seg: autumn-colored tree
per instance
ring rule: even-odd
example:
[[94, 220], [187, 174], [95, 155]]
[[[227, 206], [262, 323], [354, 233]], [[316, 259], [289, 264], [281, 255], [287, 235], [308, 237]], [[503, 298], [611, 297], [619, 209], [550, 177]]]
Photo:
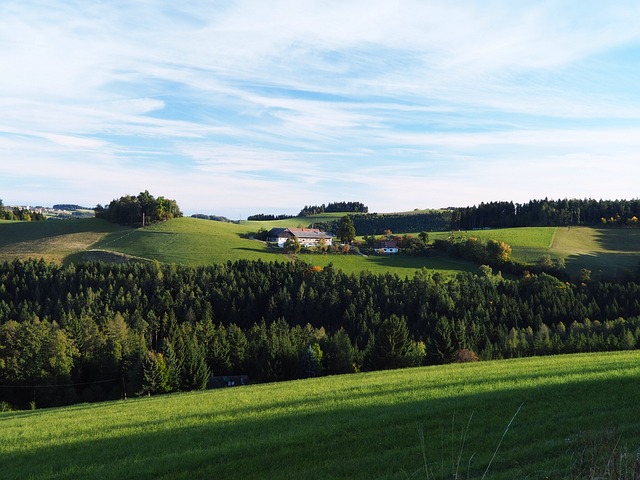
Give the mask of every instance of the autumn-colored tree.
[[512, 249], [509, 245], [504, 242], [499, 242], [495, 240], [489, 240], [487, 243], [487, 254], [490, 261], [496, 261], [499, 263], [504, 263], [510, 260], [512, 251]]

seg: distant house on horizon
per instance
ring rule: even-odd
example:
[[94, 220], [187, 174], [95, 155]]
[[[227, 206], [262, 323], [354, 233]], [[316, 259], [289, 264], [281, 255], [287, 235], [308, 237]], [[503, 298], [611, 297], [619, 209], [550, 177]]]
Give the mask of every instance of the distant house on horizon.
[[286, 241], [292, 238], [296, 238], [301, 246], [306, 247], [320, 246], [324, 241], [324, 245], [329, 246], [332, 244], [333, 236], [331, 233], [325, 232], [318, 229], [300, 228], [272, 228], [267, 235], [267, 242], [276, 243], [280, 248], [284, 247]]

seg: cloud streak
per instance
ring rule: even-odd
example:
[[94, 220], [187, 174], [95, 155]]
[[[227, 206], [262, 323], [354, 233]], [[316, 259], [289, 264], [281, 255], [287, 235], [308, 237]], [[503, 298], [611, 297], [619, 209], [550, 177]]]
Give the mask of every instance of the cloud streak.
[[169, 5], [165, 2], [51, 2], [26, 0], [4, 2], [0, 30], [0, 64], [6, 67], [0, 79], [0, 197], [7, 203], [104, 203], [114, 197], [147, 189], [158, 195], [172, 196], [189, 212], [216, 213], [236, 217], [262, 211], [296, 212], [306, 204], [345, 200], [363, 201], [378, 211], [470, 204], [501, 199], [524, 201], [545, 196], [635, 197], [629, 176], [614, 173], [634, 170], [638, 148], [640, 94], [635, 84], [640, 72], [638, 2], [460, 2], [401, 0], [397, 2], [221, 1]]

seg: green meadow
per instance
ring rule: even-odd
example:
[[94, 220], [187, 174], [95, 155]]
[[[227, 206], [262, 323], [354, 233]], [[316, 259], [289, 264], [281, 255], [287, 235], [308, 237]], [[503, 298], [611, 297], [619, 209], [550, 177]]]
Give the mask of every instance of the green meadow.
[[640, 351], [530, 358], [428, 367], [337, 376], [50, 409], [0, 413], [0, 439], [1, 477], [8, 479], [188, 479], [199, 478], [330, 479], [390, 479], [483, 478], [500, 479], [595, 478], [615, 450], [632, 456], [615, 458], [621, 462], [636, 459], [640, 442]]
[[[146, 228], [132, 229], [118, 226], [96, 219], [37, 222], [0, 222], [0, 260], [34, 257], [59, 262], [97, 259], [119, 261], [134, 258], [195, 266], [243, 259], [271, 261], [301, 261], [314, 265], [326, 266], [330, 263], [348, 273], [367, 271], [377, 274], [393, 273], [404, 277], [423, 267], [445, 274], [454, 274], [461, 271], [476, 272], [479, 266], [469, 262], [435, 254], [425, 257], [302, 254], [291, 257], [279, 249], [270, 248], [263, 242], [248, 238], [248, 234], [273, 227], [305, 227], [312, 223], [329, 221], [339, 218], [341, 214], [322, 214], [317, 216], [264, 222], [244, 221], [237, 224], [189, 218], [180, 218]], [[634, 269], [640, 260], [640, 229], [626, 229], [582, 227], [526, 227], [518, 228], [454, 232], [454, 236], [473, 237], [503, 241], [511, 246], [515, 260], [536, 264], [544, 255], [565, 259], [568, 271], [574, 274], [582, 268], [591, 269], [594, 275], [615, 273], [618, 269]], [[448, 238], [451, 232], [429, 232], [429, 239]]]
[[376, 274], [395, 273], [402, 277], [411, 276], [420, 268], [425, 267], [446, 274], [453, 274], [460, 271], [476, 271], [478, 266], [470, 262], [438, 256], [427, 257], [395, 256], [377, 256], [314, 254], [287, 255], [281, 249], [268, 247], [264, 242], [247, 238], [247, 234], [257, 232], [261, 227], [267, 230], [276, 226], [290, 227], [307, 226], [315, 221], [325, 221], [333, 216], [325, 214], [314, 217], [305, 217], [306, 224], [299, 219], [289, 219], [282, 221], [226, 223], [189, 218], [175, 219], [165, 223], [142, 229], [128, 230], [107, 235], [91, 247], [95, 251], [113, 251], [133, 257], [195, 266], [243, 259], [271, 261], [301, 261], [313, 265], [326, 266], [330, 264], [348, 273], [356, 273], [367, 271]]
[[31, 258], [43, 258], [48, 261], [63, 262], [75, 255], [90, 248], [106, 236], [129, 230], [102, 220], [92, 218], [90, 219], [49, 221], [41, 222], [18, 222], [0, 221], [0, 260], [7, 260]]
[[[552, 251], [553, 242], [556, 234], [557, 227], [521, 227], [519, 228], [512, 228], [466, 231], [452, 233], [457, 237], [475, 237], [486, 241], [491, 239], [504, 242], [511, 246], [513, 251], [512, 256], [517, 260], [529, 263], [537, 262], [542, 255], [554, 253], [556, 255], [560, 254]], [[448, 238], [451, 232], [438, 232], [433, 234], [430, 233], [430, 239], [443, 238]]]

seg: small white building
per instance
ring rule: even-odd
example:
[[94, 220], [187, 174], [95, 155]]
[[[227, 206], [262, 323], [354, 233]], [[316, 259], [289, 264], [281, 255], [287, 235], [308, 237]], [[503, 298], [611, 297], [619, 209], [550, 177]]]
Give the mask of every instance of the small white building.
[[379, 241], [375, 247], [376, 252], [382, 254], [397, 254], [399, 251], [396, 241], [392, 239], [383, 240]]

